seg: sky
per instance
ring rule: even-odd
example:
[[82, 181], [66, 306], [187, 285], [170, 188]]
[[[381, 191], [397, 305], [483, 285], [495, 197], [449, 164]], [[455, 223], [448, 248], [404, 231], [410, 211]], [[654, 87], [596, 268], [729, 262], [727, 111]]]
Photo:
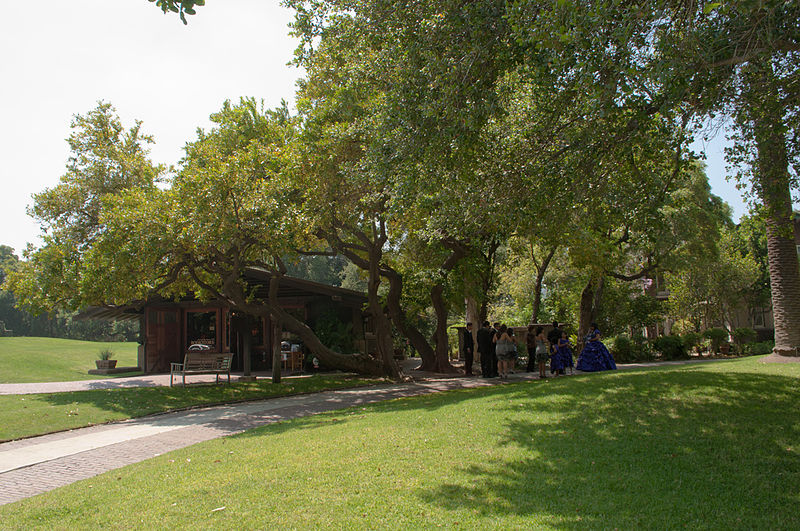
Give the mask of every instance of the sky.
[[[288, 35], [292, 12], [279, 6], [279, 0], [219, 0], [200, 7], [185, 27], [174, 14], [164, 15], [154, 4], [144, 0], [42, 0], [34, 3], [3, 1], [0, 24], [0, 245], [10, 245], [20, 256], [27, 243], [40, 244], [38, 224], [26, 214], [34, 194], [58, 184], [69, 155], [70, 121], [74, 115], [87, 113], [101, 100], [112, 103], [127, 128], [137, 119], [143, 121], [143, 131], [156, 137], [150, 153], [155, 163], [176, 164], [181, 157], [184, 144], [195, 137], [197, 127], [210, 128], [209, 115], [219, 109], [226, 98], [235, 101], [244, 96], [263, 99], [267, 107], [276, 107], [282, 99], [294, 103], [295, 82], [303, 72], [288, 64], [298, 43]], [[724, 144], [722, 132], [708, 144], [696, 142], [695, 151], [706, 151], [711, 191], [733, 206], [735, 220], [748, 211], [733, 183], [725, 180]]]

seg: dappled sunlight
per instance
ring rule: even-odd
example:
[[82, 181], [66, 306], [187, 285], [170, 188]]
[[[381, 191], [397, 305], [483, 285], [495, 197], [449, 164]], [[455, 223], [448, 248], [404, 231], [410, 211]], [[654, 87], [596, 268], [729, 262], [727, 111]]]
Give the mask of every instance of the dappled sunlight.
[[[694, 370], [619, 373], [612, 378], [581, 381], [579, 395], [571, 381], [547, 387], [533, 385], [499, 391], [507, 400], [505, 407], [493, 401], [504, 430], [493, 443], [509, 452], [502, 458], [462, 467], [463, 483], [419, 489], [418, 495], [427, 502], [452, 510], [478, 506], [487, 514], [545, 515], [547, 523], [564, 527], [630, 527], [653, 521], [650, 515], [643, 521], [637, 507], [648, 507], [648, 512], [689, 526], [705, 520], [708, 511], [725, 510], [731, 498], [755, 489], [770, 492], [777, 506], [790, 507], [798, 495], [782, 487], [788, 479], [796, 485], [800, 474], [800, 458], [789, 442], [799, 440], [796, 379], [786, 377]], [[740, 511], [753, 515], [771, 508], [746, 505]], [[702, 504], [683, 502], [688, 496], [711, 496]], [[765, 395], [770, 395], [771, 412], [763, 409]]]

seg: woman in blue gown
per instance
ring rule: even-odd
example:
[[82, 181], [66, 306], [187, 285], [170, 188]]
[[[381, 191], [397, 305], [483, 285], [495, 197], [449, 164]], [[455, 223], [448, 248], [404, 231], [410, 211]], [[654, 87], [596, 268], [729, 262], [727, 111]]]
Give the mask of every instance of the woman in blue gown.
[[554, 375], [562, 374], [565, 367], [563, 358], [557, 344], [550, 344], [550, 366], [551, 374], [556, 374]]
[[558, 342], [557, 349], [560, 357], [562, 361], [562, 365], [565, 369], [569, 368], [571, 373], [574, 366], [573, 361], [573, 356], [569, 339], [567, 338], [567, 334], [564, 330], [561, 337]]
[[600, 340], [600, 333], [597, 327], [596, 323], [592, 323], [590, 332], [586, 337], [585, 346], [579, 357], [577, 364], [576, 369], [586, 372], [592, 372], [617, 369], [614, 359], [606, 347]]

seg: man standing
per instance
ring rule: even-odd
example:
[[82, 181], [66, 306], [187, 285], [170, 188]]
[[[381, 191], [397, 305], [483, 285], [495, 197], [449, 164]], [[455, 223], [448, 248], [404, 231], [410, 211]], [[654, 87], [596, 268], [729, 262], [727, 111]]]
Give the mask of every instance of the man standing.
[[474, 376], [472, 371], [474, 360], [474, 342], [472, 333], [473, 327], [472, 322], [468, 322], [466, 325], [466, 329], [464, 337], [465, 376]]
[[478, 350], [481, 356], [481, 366], [482, 376], [485, 378], [489, 378], [494, 376], [494, 371], [491, 367], [496, 367], [496, 364], [493, 365], [493, 344], [492, 340], [493, 336], [493, 332], [488, 321], [484, 321], [482, 326], [477, 332], [477, 336]]
[[[558, 323], [559, 322], [555, 321], [552, 323], [553, 329], [547, 333], [547, 339], [550, 344], [550, 349], [551, 355], [555, 356], [559, 356], [557, 348], [559, 340], [562, 334], [562, 330], [559, 329]], [[557, 374], [565, 374], [563, 367], [556, 369]]]

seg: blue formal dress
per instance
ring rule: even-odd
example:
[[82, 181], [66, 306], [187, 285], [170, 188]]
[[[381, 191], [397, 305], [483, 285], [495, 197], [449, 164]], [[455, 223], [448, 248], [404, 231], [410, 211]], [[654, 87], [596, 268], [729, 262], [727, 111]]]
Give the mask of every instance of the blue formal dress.
[[593, 330], [586, 338], [586, 343], [584, 348], [579, 357], [576, 369], [586, 372], [592, 372], [617, 369], [614, 359], [604, 344], [598, 338], [600, 334], [598, 330]]
[[565, 368], [562, 357], [556, 345], [556, 349], [551, 347], [550, 352], [550, 366], [551, 374], [561, 371]]
[[558, 353], [561, 359], [562, 366], [565, 368], [569, 367], [570, 368], [574, 367], [573, 359], [573, 355], [570, 344], [568, 339], [562, 339], [564, 338], [558, 340]]

